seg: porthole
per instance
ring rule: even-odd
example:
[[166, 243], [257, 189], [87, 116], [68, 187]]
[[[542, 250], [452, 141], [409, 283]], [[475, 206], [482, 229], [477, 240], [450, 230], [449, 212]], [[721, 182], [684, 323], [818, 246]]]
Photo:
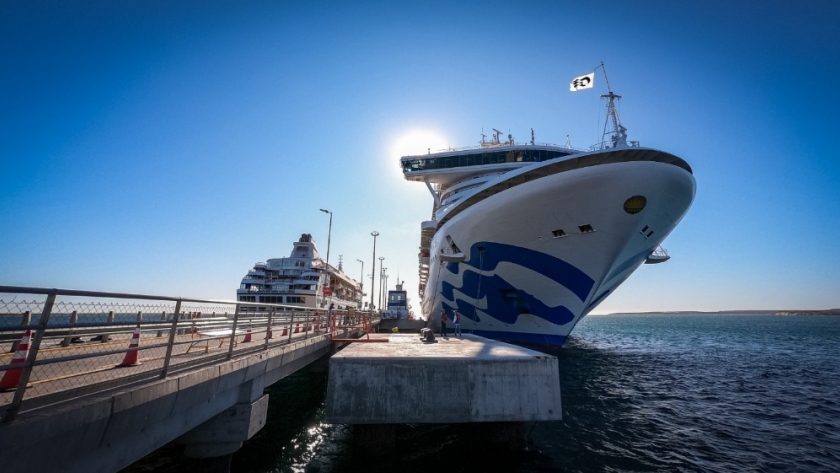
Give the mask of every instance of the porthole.
[[624, 210], [629, 214], [636, 214], [642, 211], [646, 205], [646, 198], [640, 195], [636, 195], [629, 198], [625, 201], [624, 206]]

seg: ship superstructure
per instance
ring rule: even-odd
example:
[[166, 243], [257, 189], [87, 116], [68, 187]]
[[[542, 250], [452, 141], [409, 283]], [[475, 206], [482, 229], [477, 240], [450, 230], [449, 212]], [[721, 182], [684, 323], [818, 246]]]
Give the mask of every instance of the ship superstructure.
[[332, 304], [335, 310], [354, 308], [360, 308], [362, 293], [360, 284], [344, 273], [341, 262], [337, 268], [327, 264], [321, 257], [313, 237], [309, 234], [302, 234], [299, 240], [293, 244], [293, 248], [289, 257], [269, 259], [265, 262], [259, 262], [243, 277], [240, 287], [237, 291], [237, 300], [241, 301], [283, 304], [298, 307], [328, 309]]

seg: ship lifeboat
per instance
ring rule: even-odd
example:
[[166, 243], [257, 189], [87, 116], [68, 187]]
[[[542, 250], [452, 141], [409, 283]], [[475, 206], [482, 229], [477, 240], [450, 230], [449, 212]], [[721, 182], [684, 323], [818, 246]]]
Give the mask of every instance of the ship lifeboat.
[[662, 263], [670, 259], [670, 257], [667, 252], [663, 247], [659, 246], [645, 259], [645, 264], [655, 264]]

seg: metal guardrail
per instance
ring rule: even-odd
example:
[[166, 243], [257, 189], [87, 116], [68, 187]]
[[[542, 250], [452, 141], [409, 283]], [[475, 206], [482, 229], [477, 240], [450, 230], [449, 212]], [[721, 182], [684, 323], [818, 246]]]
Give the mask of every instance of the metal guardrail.
[[[330, 317], [350, 320], [373, 315], [359, 311], [300, 310], [297, 306], [278, 304], [184, 298], [150, 295], [5, 286], [0, 287], [0, 423], [11, 422], [23, 406], [35, 407], [132, 383], [165, 378], [171, 373], [226, 360], [242, 355], [315, 336], [331, 335]], [[34, 300], [26, 300], [26, 296], [35, 296]], [[29, 338], [28, 349], [23, 343]]]

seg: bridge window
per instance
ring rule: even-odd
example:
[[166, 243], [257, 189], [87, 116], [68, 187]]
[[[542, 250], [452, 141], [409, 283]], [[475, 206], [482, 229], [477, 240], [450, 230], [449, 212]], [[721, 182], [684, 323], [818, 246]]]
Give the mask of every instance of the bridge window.
[[562, 229], [560, 229], [552, 231], [553, 237], [554, 238], [559, 238], [563, 237], [568, 236]]
[[437, 157], [407, 161], [402, 162], [403, 172], [421, 171], [428, 169], [446, 169], [458, 167], [495, 164], [507, 162], [540, 162], [564, 156], [568, 156], [571, 152], [533, 149], [520, 149], [516, 150], [478, 153]]
[[579, 229], [581, 234], [589, 233], [594, 232], [594, 231], [593, 227], [589, 224], [586, 224], [578, 226]]

